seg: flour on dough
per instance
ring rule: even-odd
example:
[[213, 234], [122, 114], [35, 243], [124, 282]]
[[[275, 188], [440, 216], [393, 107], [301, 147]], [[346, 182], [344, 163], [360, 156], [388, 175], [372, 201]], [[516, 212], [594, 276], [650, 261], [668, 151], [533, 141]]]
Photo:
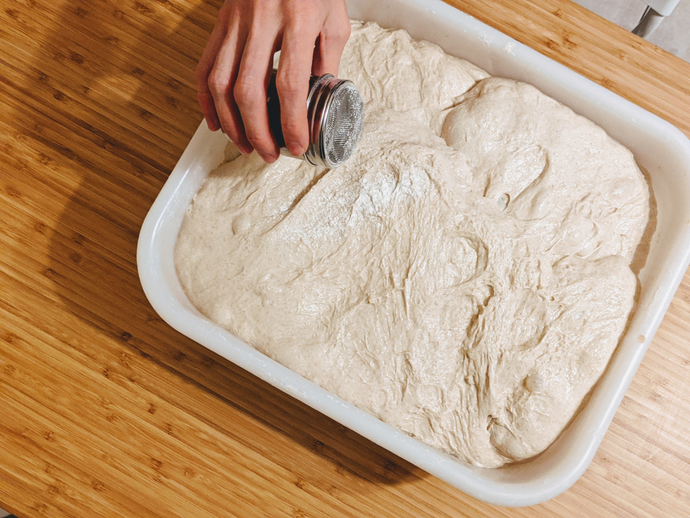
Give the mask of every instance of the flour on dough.
[[492, 77], [469, 63], [447, 55], [435, 45], [412, 40], [404, 30], [383, 30], [375, 24], [354, 22], [338, 75], [354, 80], [366, 103], [365, 128], [357, 150], [344, 166], [328, 171], [285, 156], [268, 166], [255, 154], [236, 158], [211, 173], [186, 213], [175, 250], [176, 268], [189, 299], [201, 312], [265, 354], [362, 409], [426, 443], [476, 465], [494, 467], [530, 457], [544, 450], [562, 431], [604, 369], [623, 332], [634, 301], [637, 281], [629, 266], [649, 217], [649, 189], [630, 152], [591, 122], [524, 83]]

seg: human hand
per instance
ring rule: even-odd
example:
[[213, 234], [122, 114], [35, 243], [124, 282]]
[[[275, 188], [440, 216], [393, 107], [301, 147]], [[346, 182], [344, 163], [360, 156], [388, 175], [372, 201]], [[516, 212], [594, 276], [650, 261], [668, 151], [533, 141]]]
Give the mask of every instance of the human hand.
[[309, 144], [306, 101], [309, 89], [310, 75], [337, 74], [341, 55], [350, 33], [350, 25], [344, 0], [226, 0], [219, 13], [218, 19], [196, 70], [199, 104], [211, 131], [222, 129], [244, 154], [251, 153], [254, 149], [267, 162], [274, 162], [279, 156], [279, 149], [269, 128], [266, 93], [273, 66], [273, 56], [276, 51], [282, 50], [276, 81], [277, 92], [280, 100], [282, 128], [287, 149], [295, 156], [303, 155]]

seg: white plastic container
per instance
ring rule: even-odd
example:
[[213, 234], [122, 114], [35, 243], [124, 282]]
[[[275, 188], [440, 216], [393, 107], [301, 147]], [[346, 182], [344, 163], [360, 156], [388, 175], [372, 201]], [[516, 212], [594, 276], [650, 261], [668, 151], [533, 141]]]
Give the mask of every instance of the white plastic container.
[[602, 126], [611, 136], [632, 150], [639, 164], [650, 173], [658, 208], [658, 220], [647, 262], [640, 274], [641, 291], [639, 303], [628, 329], [601, 380], [596, 385], [587, 404], [560, 437], [542, 455], [524, 463], [491, 470], [472, 467], [427, 446], [358, 409], [256, 351], [200, 314], [189, 302], [177, 278], [173, 258], [174, 245], [186, 209], [208, 173], [222, 162], [226, 139], [221, 133], [211, 134], [202, 123], [157, 198], [143, 224], [138, 245], [138, 269], [148, 299], [161, 317], [177, 330], [271, 384], [470, 495], [495, 505], [522, 506], [543, 502], [565, 491], [580, 477], [590, 463], [690, 262], [690, 142], [679, 130], [659, 118], [439, 0], [386, 0], [374, 2], [363, 0], [349, 2], [350, 17], [374, 21], [385, 27], [404, 28], [416, 39], [424, 39], [440, 45], [446, 52], [466, 59], [495, 75], [526, 81]]

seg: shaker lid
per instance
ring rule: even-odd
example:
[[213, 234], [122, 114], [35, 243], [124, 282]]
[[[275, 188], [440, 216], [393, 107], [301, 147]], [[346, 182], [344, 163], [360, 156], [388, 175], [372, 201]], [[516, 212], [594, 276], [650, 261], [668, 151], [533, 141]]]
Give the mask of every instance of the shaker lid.
[[308, 99], [308, 107], [312, 144], [304, 156], [310, 163], [331, 168], [336, 167], [346, 161], [353, 153], [362, 131], [364, 116], [364, 103], [356, 87], [351, 81], [338, 79], [329, 74], [318, 78], [314, 83]]

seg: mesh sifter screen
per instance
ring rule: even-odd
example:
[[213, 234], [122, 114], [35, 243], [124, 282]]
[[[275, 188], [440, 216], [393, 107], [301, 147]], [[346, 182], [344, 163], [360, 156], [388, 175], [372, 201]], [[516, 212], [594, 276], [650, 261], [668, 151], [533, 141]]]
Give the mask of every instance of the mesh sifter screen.
[[323, 152], [329, 162], [335, 166], [345, 161], [350, 157], [356, 146], [362, 130], [364, 115], [364, 105], [358, 90], [350, 85], [344, 84], [334, 92], [333, 96], [323, 131], [324, 139], [324, 145]]

